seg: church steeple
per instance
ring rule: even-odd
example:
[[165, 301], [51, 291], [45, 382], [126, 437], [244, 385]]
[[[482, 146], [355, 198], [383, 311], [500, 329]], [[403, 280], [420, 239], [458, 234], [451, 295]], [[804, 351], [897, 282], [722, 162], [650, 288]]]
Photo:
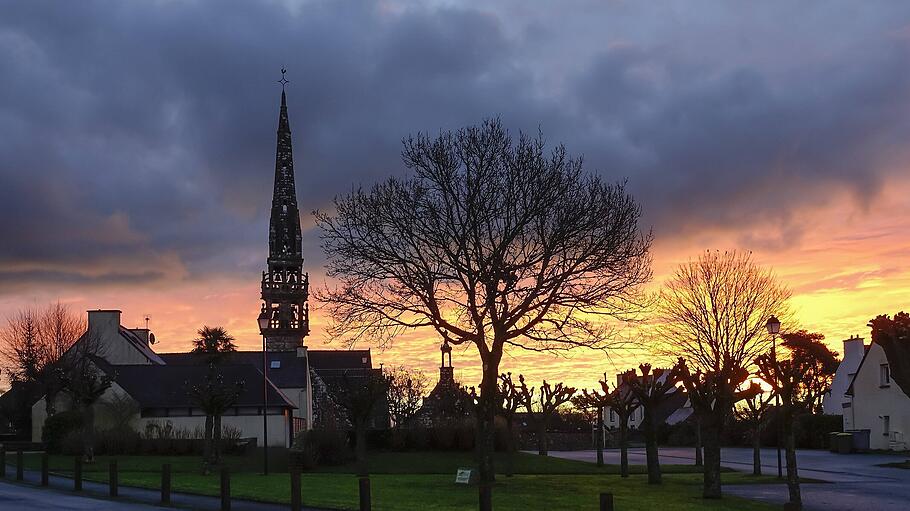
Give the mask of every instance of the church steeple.
[[286, 70], [282, 69], [282, 90], [277, 135], [276, 161], [269, 233], [269, 243], [268, 270], [262, 274], [262, 313], [270, 317], [270, 326], [263, 331], [269, 350], [289, 350], [302, 345], [304, 337], [308, 334], [308, 277], [303, 271], [303, 263], [300, 221], [295, 184], [291, 135], [284, 85], [289, 82], [283, 77]]

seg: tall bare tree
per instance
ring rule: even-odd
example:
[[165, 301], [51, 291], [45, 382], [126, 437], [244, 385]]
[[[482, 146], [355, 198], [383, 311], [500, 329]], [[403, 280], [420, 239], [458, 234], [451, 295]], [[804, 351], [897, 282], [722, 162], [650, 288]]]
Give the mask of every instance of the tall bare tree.
[[550, 422], [561, 406], [569, 402], [578, 390], [561, 382], [551, 385], [545, 380], [541, 384], [536, 410], [532, 402], [527, 403], [526, 408], [529, 415], [534, 417], [537, 427], [538, 454], [542, 456], [548, 456], [549, 432]]
[[738, 388], [746, 379], [755, 358], [770, 346], [770, 338], [765, 328], [768, 317], [789, 318], [789, 291], [777, 282], [772, 272], [755, 264], [748, 253], [708, 251], [695, 260], [682, 264], [664, 286], [658, 306], [657, 331], [666, 342], [664, 349], [669, 354], [681, 357], [686, 364], [683, 380], [699, 420], [704, 444], [704, 480], [703, 497], [720, 498], [722, 494], [720, 476], [720, 436], [736, 402], [743, 397]]
[[658, 368], [652, 370], [651, 364], [642, 364], [638, 367], [642, 374], [638, 375], [633, 371], [625, 373], [623, 383], [627, 385], [643, 410], [644, 418], [642, 424], [646, 442], [646, 458], [649, 484], [661, 484], [662, 480], [657, 441], [659, 422], [658, 415], [660, 407], [670, 398], [677, 387], [680, 369], [676, 367], [669, 370]]
[[103, 369], [103, 359], [105, 355], [104, 346], [100, 338], [93, 332], [89, 331], [67, 350], [60, 360], [62, 367], [62, 382], [61, 389], [69, 394], [82, 413], [83, 417], [83, 457], [86, 462], [94, 462], [95, 426], [95, 405], [98, 401], [111, 386], [116, 377], [116, 373], [112, 371]]
[[606, 348], [614, 338], [609, 335], [611, 320], [626, 319], [639, 305], [639, 286], [650, 279], [650, 234], [639, 231], [640, 208], [622, 184], [610, 184], [583, 171], [581, 159], [569, 156], [562, 145], [548, 151], [542, 136], [513, 138], [496, 119], [433, 138], [423, 134], [404, 140], [403, 159], [414, 177], [392, 179], [335, 199], [335, 213], [316, 212], [327, 257], [327, 272], [338, 284], [319, 293], [335, 320], [330, 332], [351, 342], [368, 337], [384, 344], [411, 328], [430, 328], [451, 344], [474, 344], [482, 363], [480, 431], [482, 457], [479, 467], [482, 481], [492, 482], [493, 421], [497, 406], [499, 366], [506, 347], [539, 351], [556, 351], [579, 347]]
[[403, 366], [388, 370], [386, 374], [388, 393], [389, 414], [396, 428], [408, 427], [420, 409], [422, 400], [426, 394], [428, 387], [428, 381], [423, 372], [415, 369], [409, 369]]

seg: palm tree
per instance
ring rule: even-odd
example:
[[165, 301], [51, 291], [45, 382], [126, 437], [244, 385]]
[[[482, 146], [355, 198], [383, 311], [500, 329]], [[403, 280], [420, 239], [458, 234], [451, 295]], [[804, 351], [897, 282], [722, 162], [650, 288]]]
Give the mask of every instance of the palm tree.
[[235, 338], [229, 334], [224, 328], [219, 326], [211, 327], [205, 325], [197, 331], [198, 338], [194, 339], [192, 353], [198, 353], [219, 354], [236, 351], [236, 347], [233, 342]]
[[226, 409], [230, 407], [240, 394], [238, 388], [242, 388], [242, 382], [237, 382], [233, 385], [226, 385], [219, 369], [224, 354], [237, 351], [233, 342], [235, 338], [228, 333], [224, 328], [219, 326], [211, 327], [205, 325], [197, 331], [198, 338], [194, 339], [192, 352], [206, 354], [208, 359], [208, 374], [205, 385], [197, 386], [189, 389], [190, 395], [200, 406], [206, 414], [204, 430], [204, 466], [203, 471], [207, 473], [209, 465], [218, 463], [220, 456], [221, 430], [221, 416]]

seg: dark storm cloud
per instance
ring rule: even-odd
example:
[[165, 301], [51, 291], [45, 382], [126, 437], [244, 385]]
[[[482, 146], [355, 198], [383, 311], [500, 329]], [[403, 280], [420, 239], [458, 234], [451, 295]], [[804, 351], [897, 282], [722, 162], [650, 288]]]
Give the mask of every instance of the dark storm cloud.
[[[498, 114], [513, 130], [542, 128], [548, 140], [565, 142], [571, 152], [584, 153], [589, 168], [629, 179], [659, 234], [670, 238], [702, 227], [743, 229], [758, 221], [772, 221], [791, 233], [803, 228], [793, 218], [807, 202], [823, 202], [831, 189], [848, 188], [859, 200], [871, 201], [891, 170], [905, 169], [909, 89], [906, 7], [875, 15], [839, 14], [835, 4], [814, 15], [840, 31], [812, 36], [796, 23], [757, 19], [754, 27], [728, 36], [725, 24], [742, 20], [706, 5], [693, 15], [687, 5], [674, 18], [651, 8], [580, 3], [547, 13], [553, 4], [504, 3], [483, 8], [416, 4], [350, 2], [197, 2], [25, 2], [0, 6], [0, 241], [0, 292], [23, 280], [89, 283], [176, 279], [207, 273], [256, 271], [264, 260], [267, 215], [274, 161], [278, 67], [287, 66], [299, 196], [303, 211], [320, 207], [355, 184], [400, 172], [400, 138], [411, 132], [455, 128]], [[793, 48], [772, 38], [776, 30], [820, 47]], [[304, 247], [311, 265], [321, 262], [313, 232]], [[786, 20], [808, 16], [777, 5]], [[670, 20], [708, 23], [715, 31]], [[711, 38], [730, 37], [729, 48]]]

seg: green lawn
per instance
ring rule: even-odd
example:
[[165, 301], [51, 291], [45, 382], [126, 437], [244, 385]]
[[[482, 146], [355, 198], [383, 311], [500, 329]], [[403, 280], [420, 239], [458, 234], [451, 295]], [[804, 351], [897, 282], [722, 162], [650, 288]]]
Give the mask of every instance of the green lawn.
[[[592, 464], [520, 453], [515, 460], [515, 477], [498, 476], [494, 491], [494, 504], [497, 510], [526, 511], [532, 509], [598, 509], [598, 493], [608, 491], [614, 494], [618, 510], [670, 509], [677, 510], [770, 510], [776, 507], [730, 496], [720, 501], [706, 501], [700, 498], [701, 476], [691, 472], [695, 467], [674, 465], [667, 467], [664, 485], [650, 486], [642, 474], [623, 479], [615, 475], [618, 467], [610, 466], [599, 469]], [[454, 484], [455, 468], [472, 464], [471, 453], [441, 453], [371, 453], [373, 508], [379, 511], [400, 511], [418, 509], [437, 511], [476, 510], [477, 488]], [[191, 457], [135, 456], [117, 458], [121, 484], [151, 488], [159, 488], [161, 463], [171, 463], [173, 472], [172, 486], [174, 491], [218, 495], [219, 479], [217, 475], [203, 476], [199, 474], [200, 459]], [[357, 509], [357, 479], [348, 465], [302, 475], [303, 500], [306, 505], [343, 509]], [[230, 457], [225, 461], [232, 469], [232, 495], [239, 498], [284, 503], [290, 500], [290, 486], [288, 473], [275, 473], [265, 477], [257, 472], [258, 466], [250, 458]], [[84, 466], [84, 477], [90, 480], [107, 481], [108, 458], [100, 456], [96, 463]], [[739, 473], [724, 473], [724, 483], [737, 484], [776, 481], [771, 477], [756, 477]], [[49, 464], [54, 472], [69, 474], [72, 470], [72, 458], [52, 456]], [[26, 455], [26, 465], [34, 469], [41, 465], [38, 455]], [[635, 466], [633, 472], [642, 473], [643, 467]]]

